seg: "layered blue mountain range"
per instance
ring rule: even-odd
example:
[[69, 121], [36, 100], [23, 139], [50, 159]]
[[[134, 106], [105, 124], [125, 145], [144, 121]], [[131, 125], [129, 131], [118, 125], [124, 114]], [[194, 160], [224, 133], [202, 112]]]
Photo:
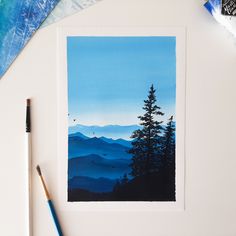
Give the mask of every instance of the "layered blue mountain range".
[[88, 176], [93, 178], [106, 177], [104, 178], [114, 179], [118, 179], [124, 175], [124, 173], [129, 173], [130, 169], [129, 165], [130, 163], [130, 159], [116, 159], [110, 160], [105, 158], [99, 157], [101, 156], [94, 154], [90, 154], [92, 155], [83, 156], [75, 158], [70, 159], [68, 163], [68, 167], [69, 171], [68, 174], [69, 178], [72, 178], [76, 176]]
[[[112, 136], [114, 138], [103, 136], [94, 136], [98, 134], [105, 134], [109, 135], [109, 132], [114, 131], [122, 133], [122, 138], [125, 134], [130, 136], [135, 129], [139, 129], [139, 126], [132, 126], [132, 132], [130, 126], [112, 126], [112, 125], [103, 127], [93, 126], [84, 126], [78, 125], [68, 132], [77, 131], [69, 134], [68, 140], [68, 154], [69, 158], [68, 163], [68, 187], [71, 189], [78, 188], [94, 192], [108, 192], [112, 190], [116, 182], [126, 174], [129, 176], [131, 170], [130, 166], [132, 155], [128, 152], [132, 145], [132, 140], [127, 140], [119, 138], [117, 139]], [[79, 130], [86, 130], [86, 134], [78, 131]], [[88, 132], [92, 137], [87, 136]]]
[[79, 132], [68, 135], [68, 141], [69, 145], [68, 176], [68, 185], [70, 189], [75, 188], [79, 188], [95, 192], [105, 192], [112, 191], [113, 188], [118, 179], [122, 178], [126, 174], [130, 173], [131, 154], [128, 153], [131, 146], [131, 141], [120, 139], [115, 140], [110, 138], [102, 137], [98, 138], [96, 137], [90, 138], [83, 134]]
[[108, 143], [114, 144], [114, 143], [122, 145], [126, 147], [127, 147], [131, 148], [132, 146], [131, 142], [133, 141], [131, 141], [125, 140], [120, 138], [118, 139], [107, 138], [102, 136], [101, 138], [100, 136], [100, 139]]
[[104, 137], [100, 138], [95, 137], [93, 138], [84, 138], [81, 136], [77, 136], [71, 135], [73, 136], [69, 136], [69, 159], [81, 156], [87, 156], [85, 155], [95, 154], [107, 159], [130, 159], [130, 154], [128, 154], [129, 147], [118, 144], [123, 140], [119, 140], [117, 144], [115, 140], [112, 140], [115, 142], [111, 143], [106, 142]]
[[117, 125], [95, 126], [89, 126], [78, 124], [77, 125], [69, 127], [69, 132], [70, 136], [71, 134], [79, 132], [88, 137], [103, 137], [115, 139], [119, 139], [121, 138], [126, 140], [130, 140], [130, 137], [133, 131], [138, 129], [141, 127], [137, 125], [129, 125], [125, 126]]
[[[127, 147], [131, 147], [132, 146], [131, 143], [133, 141], [129, 140], [125, 140], [120, 138], [118, 139], [107, 138], [103, 136], [101, 137], [99, 137], [99, 139], [104, 141], [108, 143], [114, 143], [122, 145]], [[90, 138], [86, 136], [79, 132], [75, 132], [77, 133], [73, 133], [69, 135], [70, 139], [72, 137], [79, 137], [84, 139], [88, 139]]]

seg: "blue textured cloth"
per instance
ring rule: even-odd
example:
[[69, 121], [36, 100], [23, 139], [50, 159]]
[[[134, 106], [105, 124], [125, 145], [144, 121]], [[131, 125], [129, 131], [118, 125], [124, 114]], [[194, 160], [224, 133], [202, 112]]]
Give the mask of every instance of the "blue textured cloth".
[[207, 10], [208, 10], [212, 15], [215, 10], [220, 8], [221, 6], [221, 0], [210, 0], [208, 1], [207, 1], [204, 5]]
[[0, 79], [11, 64], [34, 33], [39, 27], [48, 15], [53, 9], [60, 0], [2, 0], [0, 3]]

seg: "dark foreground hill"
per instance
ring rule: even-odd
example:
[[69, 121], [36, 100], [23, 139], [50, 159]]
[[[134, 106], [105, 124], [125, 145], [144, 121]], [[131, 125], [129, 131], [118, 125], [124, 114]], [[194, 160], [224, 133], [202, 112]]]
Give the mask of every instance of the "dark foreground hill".
[[98, 193], [86, 190], [79, 188], [72, 189], [68, 188], [68, 201], [175, 201], [175, 178], [168, 178], [164, 172], [157, 172], [150, 174], [147, 176], [138, 177], [131, 180], [126, 183], [117, 183], [114, 187], [112, 192], [108, 192]]

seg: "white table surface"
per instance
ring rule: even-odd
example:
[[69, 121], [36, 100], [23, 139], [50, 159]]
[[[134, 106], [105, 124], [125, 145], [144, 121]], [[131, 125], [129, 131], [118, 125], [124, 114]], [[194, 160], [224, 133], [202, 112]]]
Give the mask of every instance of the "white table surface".
[[[53, 196], [56, 194], [57, 186], [56, 174], [57, 170], [57, 96], [57, 63], [57, 26], [185, 26], [187, 30], [186, 100], [186, 211], [179, 212], [58, 212], [66, 235], [71, 236], [199, 236], [231, 236], [236, 235], [236, 148], [236, 127], [235, 123], [236, 111], [236, 41], [220, 26], [213, 19], [203, 7], [201, 0], [174, 0], [170, 1], [152, 0], [103, 0], [103, 1], [75, 15], [43, 29], [39, 30], [17, 59], [10, 69], [0, 81], [0, 184], [1, 188], [0, 201], [0, 235], [9, 236], [26, 236], [25, 201], [25, 158], [24, 154], [25, 130], [25, 99], [31, 96], [33, 104], [33, 127], [33, 165], [39, 163], [46, 172], [45, 177]], [[34, 224], [34, 236], [54, 236], [56, 232], [42, 192], [41, 186], [35, 172], [33, 176]]]

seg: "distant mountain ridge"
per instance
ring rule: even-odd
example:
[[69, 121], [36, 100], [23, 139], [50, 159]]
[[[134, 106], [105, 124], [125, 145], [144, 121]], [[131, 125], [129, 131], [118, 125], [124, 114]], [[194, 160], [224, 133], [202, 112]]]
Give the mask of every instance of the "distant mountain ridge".
[[76, 132], [76, 133], [69, 134], [69, 137], [79, 137], [84, 139], [88, 139], [90, 138], [86, 136], [80, 132]]
[[[120, 139], [117, 139], [107, 138], [103, 136], [101, 137], [93, 137], [95, 138], [99, 138], [99, 139], [111, 144], [114, 143], [122, 145], [127, 147], [131, 147], [132, 146], [131, 142], [132, 144], [132, 140], [129, 141], [124, 139], [118, 138]], [[74, 137], [79, 137], [83, 139], [91, 139], [80, 132], [76, 132], [76, 133], [69, 134], [69, 138]]]
[[120, 138], [121, 139], [115, 139], [103, 137], [99, 137], [100, 139], [108, 143], [112, 143], [110, 144], [114, 143], [129, 147], [130, 149], [132, 146], [132, 141], [125, 140]]
[[[95, 138], [89, 138], [85, 137], [79, 133], [78, 135], [73, 134], [69, 136], [68, 143], [69, 141], [68, 149], [68, 153], [69, 159], [76, 157], [89, 155], [94, 154], [98, 155], [107, 159], [131, 159], [131, 155], [127, 151], [131, 148], [118, 143], [117, 144], [114, 140], [114, 143], [107, 143], [109, 142], [102, 140], [107, 138], [104, 137], [103, 139], [94, 137]], [[122, 142], [121, 139], [120, 142]]]
[[133, 132], [134, 131], [140, 128], [140, 126], [138, 125], [128, 125], [124, 126], [120, 125], [116, 125], [96, 126], [89, 126], [78, 124], [74, 126], [70, 126], [68, 130], [69, 134], [69, 135], [79, 132], [88, 137], [103, 137], [103, 136], [107, 138], [118, 139], [122, 138], [123, 139], [129, 140]]

